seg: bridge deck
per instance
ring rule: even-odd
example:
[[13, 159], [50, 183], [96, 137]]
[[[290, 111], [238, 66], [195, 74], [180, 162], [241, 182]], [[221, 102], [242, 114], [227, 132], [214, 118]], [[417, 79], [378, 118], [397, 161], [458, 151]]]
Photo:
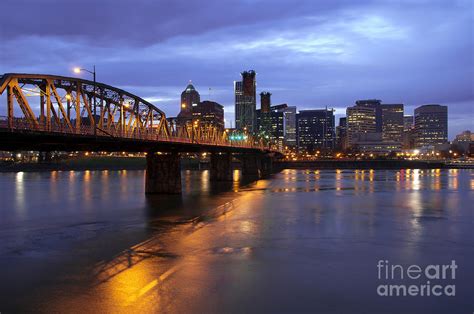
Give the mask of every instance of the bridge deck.
[[133, 152], [162, 151], [191, 152], [218, 152], [251, 153], [261, 152], [260, 153], [270, 152], [268, 149], [253, 147], [247, 144], [241, 143], [216, 143], [211, 141], [199, 140], [193, 140], [188, 138], [170, 137], [166, 137], [151, 133], [143, 134], [130, 135], [122, 137], [109, 135], [99, 131], [94, 135], [92, 128], [83, 126], [80, 133], [63, 132], [64, 130], [45, 131], [40, 129], [34, 130], [27, 128], [20, 128], [10, 129], [5, 123], [0, 121], [0, 150], [27, 150], [50, 151], [56, 150], [61, 151], [101, 151], [118, 152], [122, 151]]

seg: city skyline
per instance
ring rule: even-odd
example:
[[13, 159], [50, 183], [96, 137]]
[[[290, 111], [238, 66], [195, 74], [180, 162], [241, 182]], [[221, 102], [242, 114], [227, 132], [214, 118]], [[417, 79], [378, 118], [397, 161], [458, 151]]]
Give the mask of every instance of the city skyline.
[[210, 1], [205, 7], [198, 2], [173, 2], [169, 4], [169, 11], [179, 9], [181, 14], [175, 15], [156, 9], [152, 3], [133, 5], [141, 19], [127, 22], [127, 27], [118, 27], [117, 12], [129, 10], [129, 4], [124, 2], [114, 8], [106, 1], [96, 4], [96, 11], [104, 12], [100, 19], [91, 19], [87, 5], [74, 11], [78, 19], [68, 19], [69, 27], [65, 29], [59, 25], [68, 16], [69, 8], [53, 1], [40, 4], [42, 8], [61, 18], [47, 21], [48, 25], [39, 30], [35, 27], [42, 17], [33, 13], [37, 2], [28, 3], [32, 8], [21, 22], [7, 13], [19, 10], [22, 4], [9, 0], [0, 14], [3, 23], [10, 25], [0, 35], [0, 39], [4, 45], [1, 54], [0, 72], [35, 72], [74, 76], [73, 66], [97, 66], [98, 81], [123, 88], [143, 97], [162, 109], [170, 116], [177, 116], [179, 97], [184, 85], [192, 78], [195, 88], [202, 91], [202, 98], [212, 100], [224, 105], [227, 121], [234, 120], [234, 103], [233, 82], [240, 80], [240, 71], [254, 68], [257, 72], [257, 94], [263, 91], [271, 91], [274, 104], [284, 103], [302, 110], [332, 107], [336, 109], [336, 120], [358, 99], [380, 99], [385, 103], [404, 103], [406, 114], [413, 114], [414, 107], [433, 103], [449, 106], [449, 140], [465, 129], [472, 129], [471, 116], [465, 115], [474, 109], [472, 41], [472, 5], [471, 1], [442, 2], [381, 2], [359, 1], [355, 3], [342, 1], [314, 4], [311, 0], [294, 3], [260, 1], [253, 3], [243, 2], [229, 8], [223, 3]]

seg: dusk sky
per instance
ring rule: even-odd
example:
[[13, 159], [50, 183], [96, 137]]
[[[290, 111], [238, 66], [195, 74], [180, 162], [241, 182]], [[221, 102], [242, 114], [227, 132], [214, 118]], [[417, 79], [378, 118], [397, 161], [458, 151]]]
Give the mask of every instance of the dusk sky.
[[41, 73], [73, 76], [72, 67], [79, 66], [90, 68], [96, 64], [98, 81], [125, 89], [148, 100], [162, 109], [170, 116], [178, 114], [180, 94], [190, 79], [201, 94], [201, 98], [215, 100], [225, 106], [227, 124], [234, 119], [233, 81], [240, 79], [240, 71], [254, 69], [257, 73], [257, 91], [271, 91], [273, 104], [286, 103], [304, 109], [334, 107], [338, 116], [358, 99], [377, 98], [386, 103], [405, 103], [405, 114], [412, 114], [414, 108], [422, 104], [437, 103], [449, 106], [449, 138], [466, 129], [474, 130], [474, 13], [473, 0], [379, 1], [258, 1], [254, 0], [234, 1], [215, 0], [199, 1], [109, 1], [3, 0], [0, 12], [0, 73], [12, 72]]

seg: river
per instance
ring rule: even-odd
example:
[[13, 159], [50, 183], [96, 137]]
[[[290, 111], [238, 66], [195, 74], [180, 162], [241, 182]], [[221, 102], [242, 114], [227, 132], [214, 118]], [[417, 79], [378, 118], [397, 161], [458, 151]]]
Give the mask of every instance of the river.
[[[183, 196], [144, 196], [144, 171], [65, 171], [0, 173], [0, 312], [36, 311], [41, 312], [135, 312], [220, 313], [239, 312], [444, 313], [471, 313], [474, 309], [472, 298], [474, 275], [474, 171], [451, 169], [406, 170], [284, 170], [268, 179], [251, 183], [239, 181], [239, 172], [235, 170], [233, 183], [211, 184], [208, 171], [182, 171]], [[378, 288], [384, 281], [377, 277], [379, 260], [404, 266], [457, 263], [456, 278], [431, 280], [430, 284], [455, 285], [455, 296], [380, 296]], [[387, 283], [425, 284], [426, 280], [405, 279]]]

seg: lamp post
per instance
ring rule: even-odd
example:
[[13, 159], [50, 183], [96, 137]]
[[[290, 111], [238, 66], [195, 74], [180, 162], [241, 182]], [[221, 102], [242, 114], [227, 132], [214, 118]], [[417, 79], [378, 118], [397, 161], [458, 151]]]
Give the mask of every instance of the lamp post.
[[94, 129], [94, 136], [98, 135], [97, 134], [96, 122], [96, 69], [94, 64], [93, 69], [92, 71], [91, 71], [87, 69], [77, 67], [73, 69], [75, 73], [79, 73], [82, 71], [88, 72], [89, 73], [93, 75], [93, 90], [94, 96], [93, 105], [93, 109]]

